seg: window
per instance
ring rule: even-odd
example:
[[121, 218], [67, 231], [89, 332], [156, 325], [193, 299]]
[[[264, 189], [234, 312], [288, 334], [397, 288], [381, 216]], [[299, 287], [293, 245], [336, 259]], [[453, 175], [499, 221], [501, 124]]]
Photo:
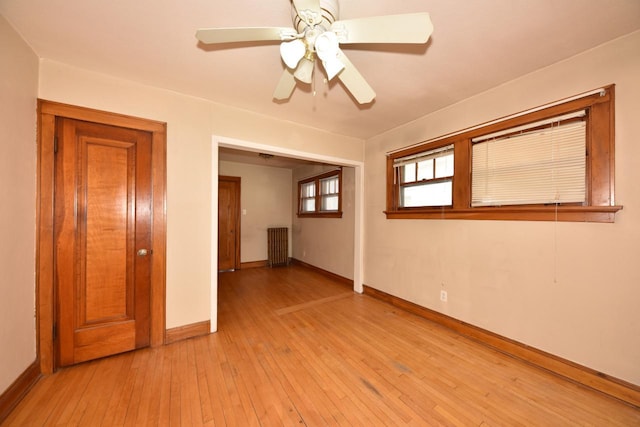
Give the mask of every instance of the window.
[[586, 158], [585, 154], [586, 128], [586, 113], [584, 110], [573, 114], [553, 118], [543, 124], [537, 123], [507, 134], [495, 134], [472, 139], [472, 173], [471, 206], [500, 206], [505, 205], [578, 203], [583, 204], [586, 200]]
[[400, 158], [394, 161], [395, 174], [399, 183], [399, 206], [404, 207], [436, 206], [451, 205], [452, 201], [453, 157], [453, 144], [443, 147], [426, 151], [417, 155]]
[[341, 218], [342, 214], [341, 210], [342, 204], [341, 196], [342, 178], [342, 170], [340, 169], [302, 180], [298, 182], [298, 216], [303, 217], [312, 217]]
[[622, 208], [614, 204], [614, 85], [591, 93], [479, 126], [388, 154], [387, 163], [387, 218], [541, 220], [613, 222], [615, 213]]

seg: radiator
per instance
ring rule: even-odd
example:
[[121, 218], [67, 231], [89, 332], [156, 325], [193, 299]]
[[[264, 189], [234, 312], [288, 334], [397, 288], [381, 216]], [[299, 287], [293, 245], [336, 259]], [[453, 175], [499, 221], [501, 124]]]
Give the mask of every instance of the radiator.
[[288, 254], [288, 228], [284, 227], [279, 228], [268, 228], [268, 264], [271, 268], [275, 265], [287, 265], [289, 261]]

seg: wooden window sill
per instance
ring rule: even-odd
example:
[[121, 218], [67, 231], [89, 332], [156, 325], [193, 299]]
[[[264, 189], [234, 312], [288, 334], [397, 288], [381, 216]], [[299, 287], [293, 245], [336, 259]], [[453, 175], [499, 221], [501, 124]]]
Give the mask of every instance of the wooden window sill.
[[510, 207], [486, 207], [459, 209], [447, 208], [407, 209], [395, 211], [385, 211], [387, 219], [462, 219], [485, 220], [512, 220], [535, 221], [558, 221], [614, 223], [615, 213], [622, 209], [622, 206], [558, 206], [548, 206], [530, 207], [512, 206]]
[[317, 213], [299, 213], [296, 215], [300, 218], [342, 218], [342, 212], [321, 212]]

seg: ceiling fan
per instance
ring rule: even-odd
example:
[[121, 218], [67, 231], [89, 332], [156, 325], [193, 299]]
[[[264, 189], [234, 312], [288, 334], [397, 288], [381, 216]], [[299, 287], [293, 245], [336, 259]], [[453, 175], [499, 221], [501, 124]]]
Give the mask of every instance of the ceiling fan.
[[280, 49], [281, 58], [286, 66], [273, 95], [276, 100], [284, 100], [289, 99], [296, 85], [297, 80], [311, 85], [317, 57], [322, 64], [328, 80], [337, 77], [361, 105], [372, 102], [375, 97], [375, 92], [339, 47], [340, 45], [353, 44], [404, 43], [425, 44], [434, 30], [428, 13], [420, 13], [380, 16], [346, 20], [338, 20], [339, 7], [338, 0], [292, 0], [292, 10], [293, 28], [283, 27], [255, 27], [209, 28], [196, 30], [196, 38], [204, 44], [214, 44], [244, 42], [281, 42]]

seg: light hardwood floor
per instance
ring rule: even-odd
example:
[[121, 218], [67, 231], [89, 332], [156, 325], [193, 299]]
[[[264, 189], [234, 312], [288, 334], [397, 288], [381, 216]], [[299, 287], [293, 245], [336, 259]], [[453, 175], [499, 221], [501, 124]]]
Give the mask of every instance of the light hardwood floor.
[[39, 381], [3, 425], [12, 426], [71, 425], [94, 426], [154, 425], [210, 426], [328, 426], [333, 425], [386, 426], [404, 425], [515, 426], [519, 425], [560, 426], [570, 425], [623, 426], [640, 425], [640, 411], [613, 399], [561, 379], [464, 338], [440, 326], [363, 295], [355, 294], [348, 288], [304, 267], [258, 268], [219, 275], [219, 333], [183, 341], [163, 347], [132, 352], [63, 369]]

